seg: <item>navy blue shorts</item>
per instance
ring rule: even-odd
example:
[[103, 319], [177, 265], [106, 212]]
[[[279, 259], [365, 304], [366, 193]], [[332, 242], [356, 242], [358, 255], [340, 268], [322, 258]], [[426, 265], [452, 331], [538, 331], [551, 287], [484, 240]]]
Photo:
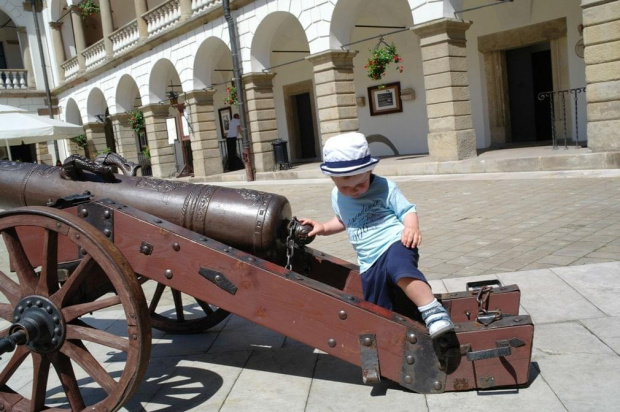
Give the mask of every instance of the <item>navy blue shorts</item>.
[[403, 245], [400, 240], [393, 243], [383, 255], [366, 271], [361, 274], [363, 291], [365, 300], [393, 311], [395, 293], [398, 288], [397, 283], [401, 278], [412, 278], [421, 280], [426, 282], [424, 275], [419, 271], [418, 266], [419, 253], [417, 248], [408, 248]]

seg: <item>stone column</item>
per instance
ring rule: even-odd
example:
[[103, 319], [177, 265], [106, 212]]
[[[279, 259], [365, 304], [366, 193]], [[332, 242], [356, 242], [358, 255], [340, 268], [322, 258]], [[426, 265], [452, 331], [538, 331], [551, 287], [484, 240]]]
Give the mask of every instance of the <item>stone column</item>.
[[36, 84], [33, 67], [32, 60], [27, 32], [26, 27], [17, 27], [18, 41], [19, 39], [20, 46], [22, 53], [22, 59], [24, 67], [27, 71], [27, 86], [30, 90], [36, 88]]
[[181, 19], [184, 20], [190, 18], [192, 14], [191, 6], [192, 0], [180, 0], [179, 5], [180, 5]]
[[[37, 162], [43, 164], [54, 166], [53, 159], [52, 155], [49, 153], [47, 141], [43, 143], [38, 143], [35, 145]], [[61, 161], [64, 159], [60, 159]]]
[[131, 127], [130, 120], [130, 115], [127, 113], [121, 113], [110, 116], [115, 136], [117, 136], [117, 153], [125, 158], [126, 160], [138, 163], [138, 150], [136, 142], [137, 138], [134, 131]]
[[85, 59], [82, 53], [85, 50], [86, 46], [85, 36], [83, 26], [80, 10], [78, 6], [71, 6], [70, 10], [75, 42], [77, 57], [80, 71], [85, 71]]
[[138, 24], [139, 34], [141, 39], [146, 39], [148, 36], [148, 26], [146, 22], [141, 16], [148, 11], [148, 7], [147, 0], [134, 0], [135, 11]]
[[63, 22], [50, 22], [51, 32], [53, 44], [56, 67], [59, 83], [64, 83], [65, 79], [65, 75], [64, 70], [61, 65], [65, 60], [64, 46], [63, 42], [61, 29], [62, 29]]
[[174, 151], [174, 145], [168, 143], [168, 136], [166, 124], [166, 119], [170, 116], [169, 111], [170, 107], [168, 105], [152, 104], [140, 108], [144, 115], [145, 121], [146, 131], [151, 159], [152, 172], [154, 177], [166, 178], [176, 176], [177, 172]]
[[191, 145], [193, 157], [194, 176], [207, 176], [215, 174], [223, 173], [223, 168], [218, 139], [215, 117], [213, 98], [216, 90], [208, 90], [206, 91], [195, 91], [191, 92], [186, 95], [187, 111], [189, 112], [192, 130], [191, 131]]
[[353, 59], [358, 52], [330, 50], [305, 58], [314, 65], [314, 78], [321, 137], [321, 147], [329, 137], [346, 132], [359, 130], [359, 122], [357, 114], [353, 65]]
[[107, 147], [106, 137], [103, 123], [95, 122], [93, 123], [88, 123], [84, 125], [85, 134], [86, 134], [88, 142], [88, 149], [89, 155], [91, 159], [95, 158], [99, 152], [103, 152]]
[[106, 53], [107, 58], [111, 58], [113, 55], [113, 45], [112, 41], [109, 37], [113, 32], [114, 30], [112, 12], [110, 4], [110, 0], [99, 0], [100, 14], [102, 26], [103, 37]]
[[588, 148], [595, 152], [620, 150], [620, 2], [616, 1], [592, 0], [582, 0], [584, 32], [583, 32], [585, 48], [584, 57], [586, 68], [587, 134]]
[[426, 93], [427, 114], [429, 119], [429, 128], [428, 143], [430, 156], [436, 161], [450, 161], [461, 160], [477, 156], [476, 147], [476, 137], [472, 121], [468, 74], [466, 60], [466, 39], [465, 32], [472, 23], [451, 19], [440, 19], [414, 26], [412, 30], [420, 37], [420, 42]]
[[273, 170], [275, 163], [274, 163], [272, 142], [278, 138], [278, 132], [275, 111], [275, 105], [273, 89], [273, 79], [276, 75], [272, 73], [249, 73], [243, 77], [248, 112], [249, 124], [248, 128], [249, 137], [251, 141], [251, 152], [253, 157], [255, 170], [260, 172]]

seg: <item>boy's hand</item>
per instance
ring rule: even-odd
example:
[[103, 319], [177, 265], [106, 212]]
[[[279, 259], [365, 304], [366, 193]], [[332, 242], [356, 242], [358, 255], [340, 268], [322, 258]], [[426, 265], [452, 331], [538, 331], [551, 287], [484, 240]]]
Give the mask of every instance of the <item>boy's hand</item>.
[[413, 248], [418, 247], [421, 243], [422, 239], [421, 232], [417, 226], [415, 227], [405, 227], [401, 235], [401, 241], [404, 246], [408, 248]]
[[302, 225], [309, 225], [313, 227], [312, 230], [306, 235], [309, 237], [316, 235], [323, 235], [325, 232], [325, 228], [323, 224], [319, 222], [309, 219], [304, 218], [300, 218], [299, 221]]

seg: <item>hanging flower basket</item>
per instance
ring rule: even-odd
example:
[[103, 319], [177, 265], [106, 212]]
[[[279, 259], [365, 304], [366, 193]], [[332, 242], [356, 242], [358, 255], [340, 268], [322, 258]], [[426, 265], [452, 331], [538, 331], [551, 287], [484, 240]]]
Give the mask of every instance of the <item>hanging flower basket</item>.
[[[375, 48], [370, 50], [371, 54], [366, 65], [364, 67], [367, 71], [368, 77], [373, 80], [380, 80], [385, 76], [385, 72], [388, 66], [392, 63], [400, 63], [404, 60], [398, 54], [394, 43], [388, 44], [381, 39]], [[404, 69], [404, 65], [397, 65], [396, 70], [402, 73]]]
[[237, 90], [235, 86], [231, 86], [226, 88], [226, 91], [227, 95], [223, 100], [224, 104], [229, 105], [233, 105], [238, 106], [239, 102], [238, 101], [237, 94]]
[[129, 111], [129, 120], [131, 128], [132, 128], [137, 135], [140, 131], [145, 128], [145, 121], [143, 113], [139, 110]]
[[88, 19], [94, 17], [98, 12], [99, 14], [100, 9], [99, 5], [92, 0], [83, 0], [77, 5], [79, 6], [82, 19]]

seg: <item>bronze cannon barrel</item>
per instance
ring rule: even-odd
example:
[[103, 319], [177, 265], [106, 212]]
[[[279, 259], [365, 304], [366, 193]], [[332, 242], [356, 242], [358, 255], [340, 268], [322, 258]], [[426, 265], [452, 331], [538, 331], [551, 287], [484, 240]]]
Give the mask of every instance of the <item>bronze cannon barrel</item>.
[[287, 226], [292, 217], [290, 204], [284, 196], [247, 189], [238, 189], [145, 177], [114, 175], [114, 182], [104, 182], [100, 176], [86, 171], [76, 180], [63, 179], [60, 175], [61, 168], [37, 164], [0, 161], [0, 208], [10, 208], [37, 205], [47, 205], [61, 198], [90, 191], [93, 200], [110, 198], [119, 203], [133, 207], [250, 253], [264, 255], [281, 248], [286, 240]]

